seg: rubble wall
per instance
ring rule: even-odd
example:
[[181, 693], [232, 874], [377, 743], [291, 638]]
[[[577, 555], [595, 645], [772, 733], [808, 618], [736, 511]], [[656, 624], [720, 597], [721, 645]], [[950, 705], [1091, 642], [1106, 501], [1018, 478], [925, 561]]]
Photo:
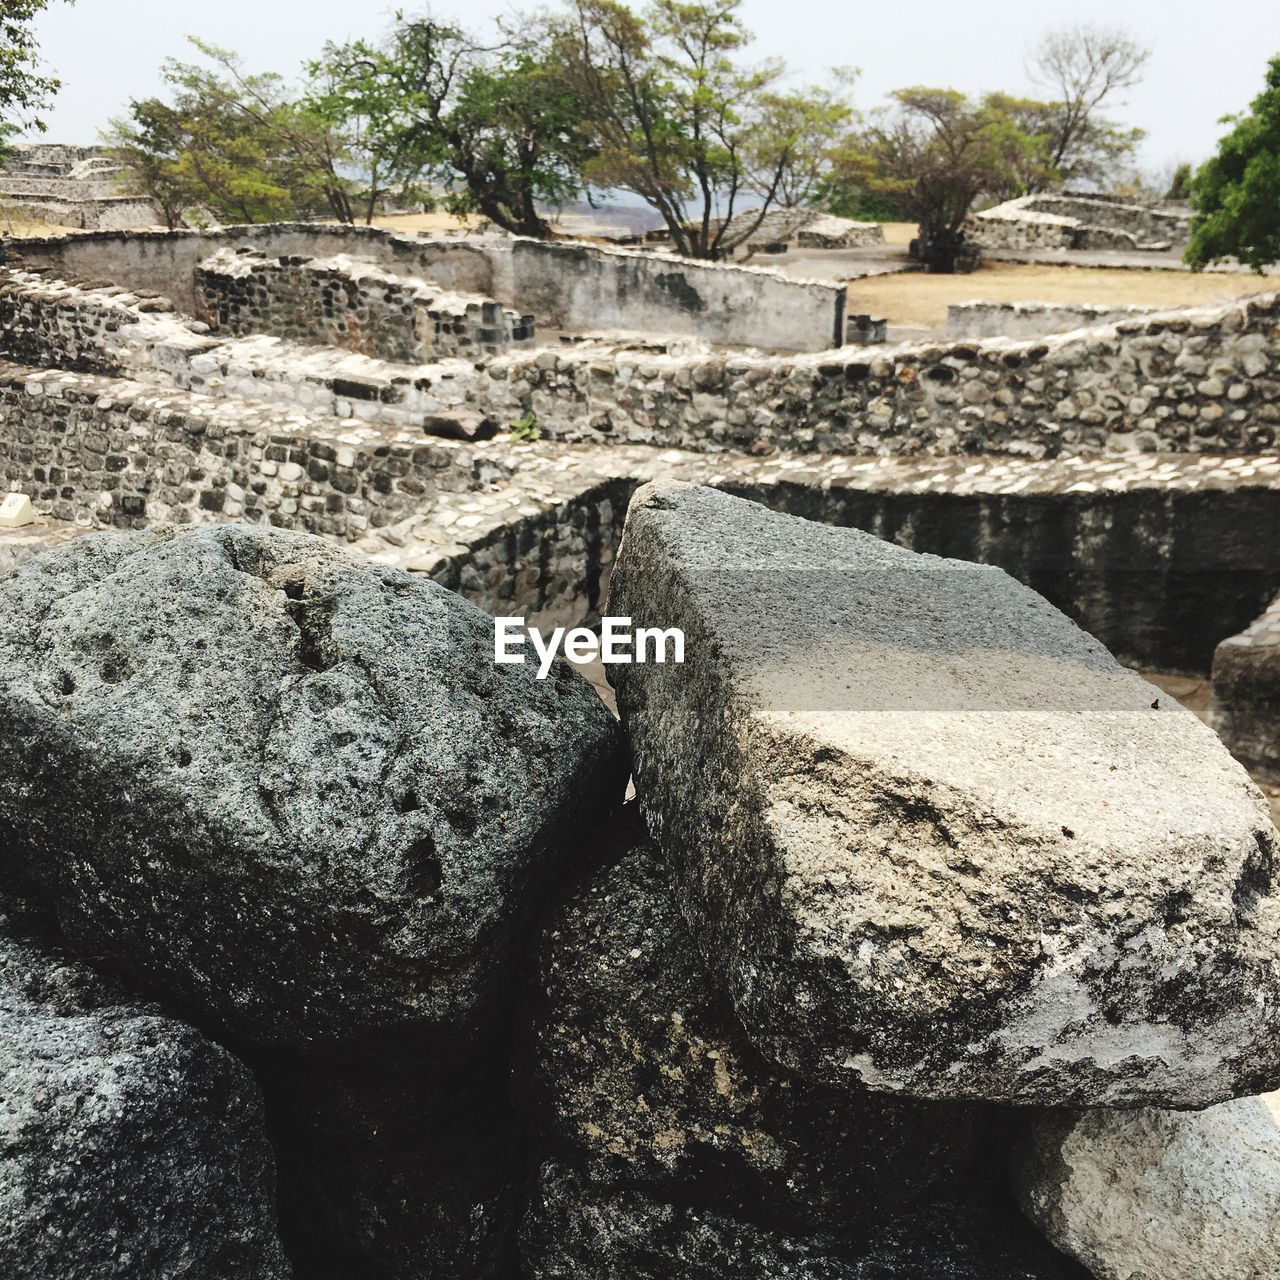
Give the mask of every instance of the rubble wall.
[[824, 350], [842, 342], [845, 290], [840, 286], [791, 280], [774, 271], [688, 261], [667, 255], [565, 242], [546, 242], [502, 237], [422, 238], [370, 227], [290, 223], [235, 227], [217, 231], [157, 231], [14, 240], [7, 247], [8, 256], [74, 278], [97, 280], [164, 294], [188, 315], [196, 312], [195, 274], [199, 263], [220, 247], [246, 245], [271, 255], [328, 256], [345, 252], [390, 270], [426, 279], [446, 289], [484, 294], [522, 312], [530, 312], [544, 326], [692, 335], [716, 344], [794, 351]]

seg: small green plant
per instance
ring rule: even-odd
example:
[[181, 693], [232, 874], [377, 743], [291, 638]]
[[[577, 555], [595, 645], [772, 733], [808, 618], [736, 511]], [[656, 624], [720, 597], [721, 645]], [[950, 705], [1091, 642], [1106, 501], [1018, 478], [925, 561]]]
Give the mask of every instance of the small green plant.
[[511, 424], [510, 434], [512, 442], [534, 442], [540, 439], [541, 433], [535, 422], [535, 415], [531, 409]]

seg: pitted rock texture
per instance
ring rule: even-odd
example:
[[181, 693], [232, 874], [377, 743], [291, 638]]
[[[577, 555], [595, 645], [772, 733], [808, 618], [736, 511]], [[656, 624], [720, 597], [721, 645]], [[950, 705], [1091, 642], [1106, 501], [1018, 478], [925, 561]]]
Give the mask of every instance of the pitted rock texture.
[[849, 1255], [828, 1235], [790, 1235], [688, 1204], [660, 1201], [635, 1188], [600, 1189], [562, 1165], [547, 1161], [542, 1168], [521, 1233], [523, 1260], [531, 1280], [671, 1280], [672, 1276], [708, 1280], [1090, 1280], [1086, 1273], [1043, 1243], [1015, 1212], [1007, 1219], [994, 1219], [976, 1209], [942, 1206], [884, 1222], [874, 1241], [861, 1254]]
[[1015, 1185], [1026, 1213], [1059, 1249], [1081, 1260], [1098, 1280], [1273, 1280], [1280, 1265], [1280, 1094], [1236, 1100], [1195, 1114], [1155, 1110], [1050, 1113], [1032, 1120], [1014, 1158]]
[[320, 538], [221, 525], [190, 531], [87, 537], [33, 560], [0, 586], [0, 729], [10, 746], [0, 770], [1, 865], [54, 905], [68, 938], [203, 1023], [260, 1046], [296, 1046], [341, 1057], [400, 1049], [438, 1057], [466, 1049], [505, 988], [523, 929], [593, 814], [622, 792], [618, 729], [585, 680], [563, 662], [545, 682], [529, 666], [494, 666], [492, 619], [436, 584], [347, 556]]
[[291, 1274], [276, 1231], [273, 1160], [263, 1127], [262, 1099], [252, 1076], [235, 1058], [192, 1028], [127, 998], [80, 962], [70, 958], [6, 901], [0, 903], [0, 1275], [27, 1280], [286, 1280]]
[[651, 1194], [787, 1230], [824, 1231], [855, 1241], [915, 1203], [974, 1182], [982, 1109], [839, 1092], [809, 1085], [766, 1063], [749, 1045], [704, 966], [675, 904], [670, 872], [660, 863], [639, 822], [620, 832], [613, 865], [595, 875], [550, 921], [540, 947], [530, 1073], [538, 1143], [568, 1160], [598, 1186], [636, 1184]]
[[271, 1131], [278, 1154], [282, 1233], [301, 1275], [310, 1280], [349, 1280], [363, 1276], [402, 1280], [490, 1280], [515, 1274], [516, 1230], [526, 1182], [512, 1109], [508, 1057], [494, 1053], [460, 1071], [442, 1075], [419, 1069], [383, 1070], [377, 1062], [351, 1067], [278, 1059], [261, 1073]]
[[1039, 597], [997, 569], [918, 555], [859, 532], [812, 524], [706, 489], [669, 483], [646, 486], [633, 498], [607, 609], [640, 625], [684, 628], [686, 664], [611, 666], [631, 742], [639, 797], [653, 837], [680, 868], [680, 903], [754, 1044], [779, 1064], [829, 1084], [930, 1097], [1041, 1104], [1202, 1106], [1267, 1087], [1280, 1064], [1280, 914], [1272, 884], [1278, 843], [1260, 795], [1207, 727], [1153, 690]]

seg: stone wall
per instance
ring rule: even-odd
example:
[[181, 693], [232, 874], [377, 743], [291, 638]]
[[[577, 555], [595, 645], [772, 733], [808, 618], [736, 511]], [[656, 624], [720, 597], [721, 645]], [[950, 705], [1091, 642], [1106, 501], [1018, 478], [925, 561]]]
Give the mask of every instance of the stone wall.
[[841, 343], [846, 290], [840, 286], [794, 280], [764, 269], [695, 262], [661, 254], [572, 243], [492, 237], [423, 238], [370, 227], [294, 223], [234, 227], [219, 231], [140, 232], [13, 240], [6, 247], [8, 257], [73, 278], [110, 281], [130, 288], [165, 294], [190, 315], [196, 310], [195, 273], [199, 263], [220, 247], [247, 245], [269, 255], [326, 256], [348, 253], [368, 259], [387, 270], [432, 281], [449, 290], [483, 294], [523, 313], [532, 311], [541, 325], [571, 329], [613, 329], [694, 336], [716, 344], [793, 351], [823, 350]]
[[331, 258], [269, 257], [250, 249], [223, 249], [201, 263], [196, 272], [197, 317], [219, 331], [238, 335], [267, 334], [304, 343], [326, 345], [398, 362], [418, 364], [449, 357], [477, 358], [533, 344], [534, 317], [521, 315], [482, 295], [448, 292], [433, 284], [385, 271], [366, 261], [341, 254]]
[[0, 366], [0, 488], [28, 492], [39, 509], [58, 520], [101, 526], [235, 519], [326, 533], [454, 587], [491, 612], [537, 615], [557, 625], [575, 623], [599, 610], [628, 497], [638, 483], [663, 476], [707, 483], [819, 522], [862, 528], [915, 550], [997, 564], [1041, 592], [1126, 660], [1149, 669], [1205, 673], [1219, 640], [1243, 628], [1280, 589], [1280, 460], [1208, 455], [1131, 455], [1126, 459], [876, 458], [694, 453], [625, 445], [603, 450], [548, 442], [515, 446], [502, 439], [479, 445], [427, 440], [415, 431], [369, 426], [88, 375]]
[[1220, 306], [1157, 314], [1023, 343], [997, 339], [890, 347], [874, 355], [854, 349], [821, 357], [681, 356], [582, 348], [509, 354], [478, 365], [458, 360], [410, 367], [257, 337], [218, 341], [163, 311], [165, 303], [110, 289], [87, 292], [19, 273], [0, 292], [0, 353], [27, 363], [131, 375], [145, 380], [403, 426], [429, 426], [434, 417], [464, 409], [505, 425], [531, 412], [542, 437], [569, 441], [648, 444], [698, 450], [753, 449], [865, 454], [986, 452], [1045, 457], [1102, 451], [1261, 452], [1273, 449], [1280, 429], [1280, 294], [1259, 295]]
[[0, 364], [0, 472], [5, 488], [27, 492], [39, 509], [56, 520], [135, 528], [160, 521], [243, 520], [297, 528], [354, 541], [374, 530], [394, 546], [397, 522], [418, 518], [446, 492], [466, 493], [510, 472], [502, 458], [460, 443], [426, 439], [416, 432], [381, 430], [263, 406], [250, 406], [144, 386], [131, 381]]
[[985, 248], [1011, 250], [1040, 249], [1113, 250], [1129, 251], [1167, 247], [1187, 239], [1189, 222], [1186, 214], [1098, 198], [1046, 194], [1021, 197], [970, 216], [963, 227], [967, 239]]
[[1267, 609], [1239, 633], [1219, 643], [1213, 657], [1210, 720], [1234, 756], [1256, 775], [1280, 785], [1280, 596], [1276, 597]]
[[1166, 240], [1176, 242], [1184, 240], [1188, 237], [1189, 217], [1184, 213], [1098, 197], [1044, 194], [1029, 197], [1024, 206], [1036, 212], [1050, 213], [1075, 219], [1083, 225], [1125, 231], [1141, 241]]
[[510, 357], [490, 363], [476, 394], [498, 419], [531, 409], [544, 435], [583, 441], [613, 440], [697, 449], [756, 448], [863, 454], [997, 452], [1038, 458], [1098, 451], [1257, 452], [1273, 450], [1280, 430], [1280, 295], [1270, 294], [1221, 306], [1160, 314], [1029, 342], [999, 340], [904, 345], [874, 355], [859, 351], [780, 359], [720, 356], [708, 360], [623, 354], [608, 362], [576, 352]]
[[1153, 314], [1157, 309], [1149, 306], [1112, 306], [1075, 303], [1009, 302], [973, 300], [949, 305], [946, 332], [948, 338], [976, 338], [1003, 337], [1019, 339], [1033, 338], [1088, 327], [1094, 327]]

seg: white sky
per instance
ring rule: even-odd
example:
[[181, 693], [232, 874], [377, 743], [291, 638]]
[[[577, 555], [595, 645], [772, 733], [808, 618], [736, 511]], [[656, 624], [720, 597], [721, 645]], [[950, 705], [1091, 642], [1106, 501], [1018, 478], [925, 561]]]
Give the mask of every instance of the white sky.
[[[1153, 170], [1206, 157], [1221, 132], [1220, 116], [1243, 109], [1261, 89], [1267, 59], [1280, 51], [1280, 0], [1070, 0], [1069, 4], [1005, 3], [982, 0], [745, 0], [744, 15], [760, 55], [781, 56], [802, 79], [820, 81], [831, 64], [859, 66], [858, 106], [879, 105], [888, 90], [911, 84], [954, 86], [973, 93], [987, 89], [1031, 92], [1025, 73], [1025, 50], [1046, 25], [1063, 19], [1123, 24], [1155, 50], [1144, 81], [1112, 115], [1149, 132], [1139, 162]], [[110, 116], [121, 113], [129, 100], [162, 93], [158, 70], [165, 56], [186, 56], [185, 34], [194, 34], [241, 53], [252, 70], [276, 70], [290, 75], [327, 40], [378, 35], [388, 26], [394, 9], [431, 10], [476, 27], [513, 6], [503, 0], [273, 0], [77, 0], [74, 7], [57, 0], [37, 21], [45, 59], [65, 84], [54, 108], [46, 114], [49, 141], [84, 144], [94, 141]]]

